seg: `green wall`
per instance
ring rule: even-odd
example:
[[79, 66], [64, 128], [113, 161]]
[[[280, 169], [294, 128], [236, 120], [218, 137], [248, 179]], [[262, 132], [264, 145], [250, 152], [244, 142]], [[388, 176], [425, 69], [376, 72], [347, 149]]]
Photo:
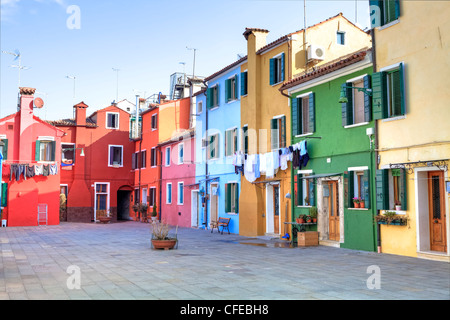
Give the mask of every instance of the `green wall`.
[[[359, 250], [376, 251], [376, 226], [373, 221], [373, 217], [376, 213], [375, 204], [375, 166], [374, 153], [371, 149], [370, 141], [365, 129], [374, 127], [373, 120], [364, 125], [348, 128], [344, 128], [342, 124], [342, 110], [341, 105], [338, 101], [340, 96], [341, 86], [347, 80], [366, 74], [372, 75], [372, 66], [359, 71], [291, 95], [292, 98], [312, 91], [315, 95], [315, 131], [313, 135], [305, 137], [296, 137], [292, 135], [292, 145], [306, 138], [307, 142], [308, 152], [310, 159], [306, 167], [300, 168], [304, 170], [313, 169], [313, 174], [340, 173], [340, 180], [343, 181], [345, 172], [351, 167], [367, 166], [370, 172], [369, 189], [371, 196], [369, 210], [360, 210], [344, 209], [344, 231], [344, 243], [340, 243], [341, 247]], [[309, 208], [299, 208], [295, 206], [294, 191], [294, 177], [297, 173], [297, 169], [292, 168], [292, 175], [291, 192], [293, 196], [291, 207], [294, 219], [302, 214], [308, 214]], [[322, 200], [317, 198], [317, 185], [315, 191], [315, 204]], [[321, 139], [315, 139], [310, 137], [321, 137]], [[317, 230], [316, 226], [309, 230]], [[326, 162], [329, 157], [331, 162]]]

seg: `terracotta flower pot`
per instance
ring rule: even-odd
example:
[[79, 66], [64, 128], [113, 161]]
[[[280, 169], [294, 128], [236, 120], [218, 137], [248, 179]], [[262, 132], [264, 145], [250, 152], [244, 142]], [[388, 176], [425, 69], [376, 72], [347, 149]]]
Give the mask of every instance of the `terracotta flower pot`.
[[172, 249], [175, 247], [177, 240], [174, 239], [162, 240], [153, 239], [151, 240], [154, 248], [157, 249], [162, 249], [167, 250]]
[[359, 206], [360, 204], [360, 208], [365, 208], [365, 204], [363, 200], [362, 202], [360, 202]]
[[100, 222], [105, 224], [111, 221], [111, 217], [100, 217], [98, 218]]
[[354, 202], [354, 208], [360, 208], [360, 203]]

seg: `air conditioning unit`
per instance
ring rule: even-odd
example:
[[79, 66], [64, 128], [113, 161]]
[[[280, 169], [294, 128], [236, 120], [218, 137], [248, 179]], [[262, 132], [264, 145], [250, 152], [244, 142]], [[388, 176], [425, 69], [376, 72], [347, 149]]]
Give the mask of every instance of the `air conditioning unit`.
[[307, 50], [308, 58], [309, 61], [314, 60], [324, 60], [325, 51], [323, 47], [321, 47], [314, 45], [310, 45]]

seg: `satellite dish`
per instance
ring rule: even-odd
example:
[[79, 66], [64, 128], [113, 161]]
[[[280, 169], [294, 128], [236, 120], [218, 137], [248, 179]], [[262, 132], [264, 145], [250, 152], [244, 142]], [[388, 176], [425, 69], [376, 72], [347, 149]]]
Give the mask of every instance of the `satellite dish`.
[[34, 101], [34, 105], [35, 107], [40, 109], [41, 108], [44, 106], [44, 101], [40, 98], [35, 98]]

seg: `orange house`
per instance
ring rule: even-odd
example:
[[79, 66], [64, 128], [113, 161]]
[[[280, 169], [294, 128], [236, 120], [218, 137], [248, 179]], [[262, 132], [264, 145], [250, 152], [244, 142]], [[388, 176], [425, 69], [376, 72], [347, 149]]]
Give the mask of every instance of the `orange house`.
[[42, 104], [35, 103], [34, 96], [35, 88], [20, 88], [19, 111], [0, 120], [0, 150], [3, 156], [2, 173], [2, 219], [7, 220], [8, 227], [34, 226], [42, 224], [53, 225], [59, 224], [59, 197], [60, 179], [59, 160], [61, 156], [61, 137], [65, 135], [63, 131], [34, 116], [33, 111], [34, 107], [42, 107]]
[[105, 210], [109, 213], [113, 221], [130, 219], [131, 208], [130, 204], [134, 183], [131, 169], [132, 163], [129, 155], [133, 153], [134, 146], [129, 137], [130, 114], [114, 105], [102, 109], [95, 112], [90, 116], [86, 118], [86, 111], [89, 106], [82, 102], [74, 106], [75, 118], [49, 122], [65, 132], [61, 145], [61, 193], [66, 195], [67, 203], [67, 214], [61, 219], [71, 222], [89, 222], [98, 220], [98, 210]]

